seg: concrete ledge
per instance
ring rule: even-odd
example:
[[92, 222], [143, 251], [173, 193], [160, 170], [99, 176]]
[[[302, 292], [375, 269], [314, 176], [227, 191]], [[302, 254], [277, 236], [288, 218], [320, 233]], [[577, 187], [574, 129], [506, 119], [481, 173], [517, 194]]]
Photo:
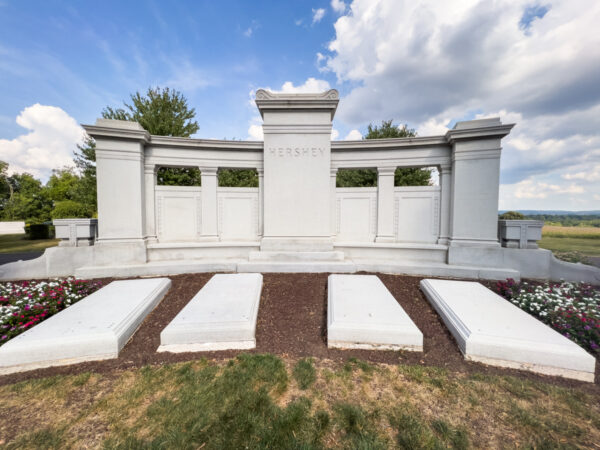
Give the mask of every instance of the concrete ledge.
[[329, 275], [328, 280], [328, 347], [343, 348], [381, 349], [423, 351], [423, 335], [376, 275]]
[[331, 272], [336, 273], [352, 273], [356, 272], [356, 267], [354, 263], [348, 261], [330, 262], [321, 261], [311, 262], [302, 261], [292, 262], [273, 262], [252, 261], [248, 262], [241, 262], [237, 264], [237, 272], [244, 272], [279, 273], [327, 273]]
[[72, 364], [86, 361], [116, 358], [143, 320], [161, 300], [167, 292], [171, 284], [170, 279], [159, 278], [153, 279], [115, 281], [22, 334], [0, 347], [0, 375], [46, 367]]
[[86, 266], [75, 270], [75, 276], [82, 278], [121, 277], [148, 276], [164, 276], [191, 273], [224, 272], [236, 272], [236, 261], [218, 261], [208, 262], [193, 260], [181, 260], [179, 261], [164, 261], [150, 262], [143, 264], [120, 265], [110, 266]]
[[456, 340], [461, 351], [467, 359], [483, 362], [487, 364], [521, 369], [545, 374], [565, 377], [590, 382], [594, 382], [595, 358], [576, 344], [480, 284], [473, 282], [428, 279], [421, 281], [421, 288]]
[[157, 351], [162, 352], [189, 352], [255, 348], [255, 332], [263, 278], [261, 274], [250, 273], [246, 274], [223, 274], [215, 275], [192, 299], [167, 326], [161, 333], [161, 344]]
[[344, 253], [340, 251], [318, 252], [299, 252], [253, 251], [249, 253], [249, 261], [252, 262], [256, 261], [265, 262], [335, 262], [344, 261]]

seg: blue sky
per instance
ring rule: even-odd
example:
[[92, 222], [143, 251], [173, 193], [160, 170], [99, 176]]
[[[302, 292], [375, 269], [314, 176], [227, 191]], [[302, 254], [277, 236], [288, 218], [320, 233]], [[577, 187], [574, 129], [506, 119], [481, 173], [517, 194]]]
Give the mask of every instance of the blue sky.
[[499, 115], [503, 121], [518, 124], [503, 146], [500, 207], [504, 209], [600, 209], [600, 17], [600, 3], [581, 0], [530, 1], [526, 0], [447, 0], [261, 1], [151, 1], [129, 2], [0, 0], [0, 155], [15, 171], [28, 171], [44, 179], [53, 168], [69, 164], [75, 144], [81, 139], [80, 123], [93, 123], [105, 106], [119, 107], [133, 92], [157, 85], [179, 89], [196, 110], [200, 138], [260, 139], [260, 119], [252, 98], [257, 88], [291, 91], [337, 88], [342, 96], [334, 125], [336, 139], [355, 138], [363, 134], [368, 124], [391, 118], [417, 129], [419, 135], [442, 134], [458, 120]]

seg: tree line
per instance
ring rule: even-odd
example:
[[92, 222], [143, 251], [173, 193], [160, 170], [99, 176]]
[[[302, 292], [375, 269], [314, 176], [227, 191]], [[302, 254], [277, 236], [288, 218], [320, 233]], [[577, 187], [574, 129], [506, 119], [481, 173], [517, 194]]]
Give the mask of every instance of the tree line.
[[[75, 167], [56, 168], [45, 185], [31, 174], [25, 173], [8, 174], [9, 164], [0, 160], [0, 220], [7, 221], [25, 220], [29, 223], [42, 223], [51, 219], [64, 218], [88, 218], [97, 216], [95, 145], [94, 140], [88, 137], [77, 147], [74, 156]], [[195, 119], [195, 109], [189, 107], [186, 99], [180, 92], [167, 88], [151, 88], [144, 94], [137, 92], [130, 96], [131, 102], [115, 109], [106, 106], [100, 114], [106, 119], [136, 121], [152, 135], [184, 137], [189, 137], [200, 129]], [[157, 182], [161, 185], [201, 186], [200, 169], [193, 167], [160, 167], [157, 174]], [[255, 169], [221, 169], [218, 173], [219, 187], [258, 187], [258, 175]], [[377, 185], [377, 170], [365, 169], [339, 170], [337, 180], [337, 187], [369, 187]], [[364, 139], [415, 137], [416, 131], [405, 126], [394, 125], [392, 120], [382, 121], [380, 127], [370, 124]], [[423, 168], [398, 168], [395, 174], [395, 186], [431, 185], [431, 171]]]

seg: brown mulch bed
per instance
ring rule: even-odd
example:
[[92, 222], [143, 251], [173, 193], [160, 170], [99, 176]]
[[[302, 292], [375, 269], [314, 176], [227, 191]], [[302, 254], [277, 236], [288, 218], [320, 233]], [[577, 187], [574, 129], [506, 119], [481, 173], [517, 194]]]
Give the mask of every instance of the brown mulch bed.
[[[326, 340], [327, 288], [327, 274], [265, 274], [256, 333], [257, 347], [253, 352], [263, 353], [267, 352], [290, 358], [298, 358], [307, 356], [328, 359], [341, 363], [352, 357], [372, 362], [434, 366], [462, 373], [510, 374], [524, 378], [542, 380], [563, 386], [577, 386], [596, 394], [600, 394], [599, 378], [600, 368], [596, 364], [596, 383], [592, 384], [509, 369], [503, 369], [465, 361], [450, 333], [419, 289], [420, 277], [377, 274], [424, 335], [424, 352], [408, 352], [328, 349]], [[185, 361], [202, 358], [226, 359], [237, 355], [239, 351], [228, 351], [172, 354], [155, 352], [160, 342], [160, 332], [214, 274], [186, 274], [171, 277], [172, 287], [163, 300], [147, 318], [125, 347], [117, 359], [51, 368], [0, 376], [0, 385], [35, 378], [88, 371], [103, 373], [137, 367]]]

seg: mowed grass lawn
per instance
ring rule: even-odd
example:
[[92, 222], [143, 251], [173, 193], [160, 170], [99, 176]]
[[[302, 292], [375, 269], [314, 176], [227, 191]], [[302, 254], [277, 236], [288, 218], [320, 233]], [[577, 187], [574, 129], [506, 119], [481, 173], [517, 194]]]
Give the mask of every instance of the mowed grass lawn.
[[280, 449], [352, 448], [371, 449], [398, 448], [591, 448], [600, 441], [600, 404], [595, 390], [563, 387], [509, 376], [467, 375], [430, 367], [374, 364], [352, 359], [342, 365], [326, 360], [286, 360], [272, 355], [242, 354], [233, 360], [218, 362], [204, 360], [102, 374], [86, 373], [27, 381], [0, 387], [0, 443], [10, 449], [34, 448], [195, 449], [265, 448]]
[[539, 247], [551, 250], [557, 258], [572, 262], [588, 262], [588, 257], [600, 257], [600, 228], [590, 227], [572, 227], [550, 226], [544, 226], [542, 233], [542, 240], [538, 242]]
[[42, 251], [49, 247], [52, 247], [58, 245], [59, 239], [28, 240], [26, 234], [12, 234], [10, 235], [0, 235], [0, 253], [14, 253], [23, 252]]

